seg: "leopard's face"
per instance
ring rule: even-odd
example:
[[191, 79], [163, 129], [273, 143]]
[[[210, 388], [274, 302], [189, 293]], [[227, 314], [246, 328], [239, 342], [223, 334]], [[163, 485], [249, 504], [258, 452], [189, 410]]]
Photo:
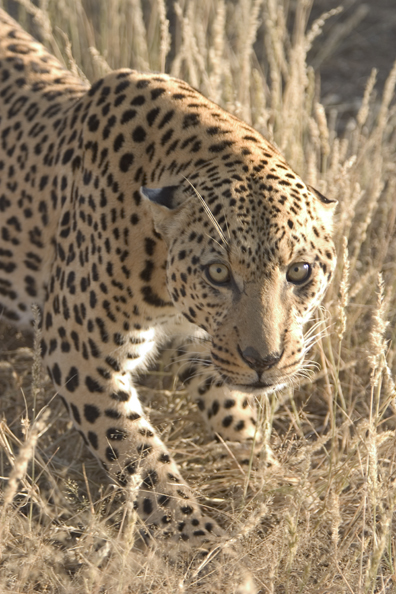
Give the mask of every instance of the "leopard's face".
[[304, 324], [320, 302], [331, 278], [336, 262], [334, 245], [331, 239], [332, 206], [318, 192], [304, 187], [297, 195], [282, 188], [281, 201], [273, 204], [273, 190], [270, 201], [265, 192], [248, 191], [237, 193], [235, 185], [230, 188], [230, 198], [225, 208], [224, 199], [212, 200], [209, 209], [206, 189], [194, 184], [194, 191], [187, 185], [153, 190], [143, 189], [143, 195], [150, 199], [156, 228], [168, 244], [167, 273], [167, 286], [175, 307], [191, 322], [205, 330], [211, 342], [211, 363], [225, 382], [243, 389], [264, 391], [284, 384], [301, 369], [307, 349], [304, 339]]

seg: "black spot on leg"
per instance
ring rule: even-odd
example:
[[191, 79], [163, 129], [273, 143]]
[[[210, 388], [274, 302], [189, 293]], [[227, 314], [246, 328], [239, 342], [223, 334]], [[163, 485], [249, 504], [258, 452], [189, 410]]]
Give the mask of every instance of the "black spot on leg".
[[63, 396], [59, 394], [58, 396], [62, 401], [67, 411], [70, 413], [69, 406], [68, 402], [66, 400]]
[[106, 362], [114, 371], [119, 372], [121, 369], [120, 365], [117, 360], [110, 356], [107, 356], [105, 360]]
[[193, 532], [193, 534], [196, 538], [197, 537], [205, 536], [205, 532], [202, 530], [197, 530]]
[[122, 486], [126, 487], [128, 483], [127, 476], [126, 478], [125, 474], [120, 471], [119, 470], [116, 474], [116, 477], [118, 481]]
[[122, 390], [118, 390], [117, 392], [113, 392], [111, 395], [112, 398], [117, 401], [122, 402], [126, 402], [128, 401], [130, 397], [129, 393], [126, 392]]
[[[213, 384], [213, 377], [207, 377], [205, 381], [199, 386], [198, 390], [198, 394], [201, 396], [202, 396], [208, 392], [212, 386]], [[204, 408], [199, 410], [205, 410], [205, 405]]]
[[117, 95], [121, 93], [130, 86], [130, 81], [126, 80], [125, 80], [121, 82], [120, 82], [115, 89], [115, 94]]
[[155, 248], [156, 244], [156, 241], [149, 237], [146, 237], [145, 240], [145, 249], [146, 253], [148, 256], [152, 256], [154, 253]]
[[149, 444], [140, 444], [137, 448], [138, 453], [141, 458], [144, 458], [150, 454], [152, 450], [152, 446]]
[[97, 434], [91, 431], [89, 431], [87, 435], [88, 436], [88, 440], [89, 442], [96, 451], [98, 448], [98, 439]]
[[96, 132], [100, 124], [100, 121], [95, 114], [92, 114], [88, 120], [88, 127], [91, 132]]
[[41, 352], [41, 356], [44, 358], [47, 351], [47, 345], [45, 340], [43, 339], [41, 339], [40, 346]]
[[142, 482], [142, 486], [148, 489], [153, 489], [154, 487], [158, 482], [158, 475], [156, 471], [154, 470], [149, 470], [144, 478]]
[[196, 403], [200, 411], [203, 412], [205, 409], [205, 404], [203, 400], [202, 399], [198, 399], [197, 398]]
[[130, 109], [123, 112], [121, 119], [121, 124], [124, 124], [128, 122], [136, 116], [137, 112], [135, 109]]
[[227, 428], [231, 425], [233, 421], [233, 417], [232, 415], [228, 415], [223, 419], [222, 424], [223, 427]]
[[245, 422], [246, 421], [242, 420], [238, 422], [235, 427], [235, 430], [239, 432], [240, 431], [242, 431], [245, 427]]
[[131, 153], [125, 153], [121, 158], [119, 164], [120, 169], [122, 172], [126, 172], [129, 170], [133, 163], [134, 159], [134, 155]]
[[121, 334], [117, 332], [118, 333], [114, 333], [113, 337], [114, 343], [118, 346], [122, 346], [124, 345], [126, 340], [125, 337]]
[[145, 282], [150, 282], [155, 267], [154, 263], [150, 260], [146, 260], [144, 269], [140, 272], [140, 278]]
[[167, 464], [171, 462], [171, 460], [169, 454], [165, 453], [163, 453], [159, 456], [158, 461], [165, 464]]
[[104, 388], [100, 385], [98, 381], [94, 379], [89, 376], [86, 376], [86, 378], [85, 383], [88, 389], [91, 393], [102, 393], [104, 392]]
[[139, 143], [143, 142], [146, 138], [146, 133], [143, 127], [139, 125], [133, 130], [132, 137], [133, 141]]
[[[55, 339], [51, 339], [50, 341], [49, 350], [49, 354], [52, 354], [57, 348], [57, 340]], [[49, 369], [49, 375], [51, 375], [51, 371]]]
[[74, 153], [74, 149], [72, 148], [68, 148], [63, 155], [62, 164], [64, 165], [68, 163], [71, 159], [72, 158]]
[[55, 363], [52, 368], [52, 377], [54, 381], [57, 385], [61, 385], [61, 372], [59, 367], [57, 363]]
[[53, 320], [51, 312], [47, 312], [45, 320], [45, 329], [47, 330], [51, 328], [53, 324]]
[[220, 406], [219, 407], [219, 402], [216, 400], [214, 400], [212, 406], [212, 415], [214, 416], [218, 413]]
[[78, 424], [81, 424], [81, 419], [79, 411], [77, 407], [72, 403], [70, 404], [73, 416], [75, 420]]
[[152, 502], [150, 498], [145, 498], [143, 501], [143, 511], [145, 514], [150, 515], [151, 514], [153, 510], [153, 506]]
[[235, 406], [236, 403], [234, 399], [227, 399], [224, 404], [224, 408], [229, 409]]
[[139, 429], [139, 432], [142, 436], [147, 437], [152, 437], [154, 436], [154, 432], [151, 430], [146, 428], [143, 428]]
[[108, 370], [101, 367], [97, 367], [96, 370], [103, 379], [110, 380], [111, 378], [111, 374]]
[[101, 414], [97, 406], [88, 404], [84, 404], [84, 416], [87, 421], [92, 424], [96, 422], [100, 415]]
[[105, 451], [105, 455], [107, 460], [111, 462], [112, 462], [118, 459], [119, 455], [118, 451], [114, 448], [110, 446], [108, 446]]
[[186, 368], [181, 371], [178, 375], [180, 380], [184, 385], [188, 385], [194, 377], [198, 368], [194, 365], [188, 365]]
[[109, 440], [116, 441], [121, 441], [126, 439], [128, 434], [127, 433], [127, 432], [118, 428], [110, 428], [106, 431], [106, 435]]
[[113, 144], [113, 148], [115, 152], [118, 152], [122, 147], [125, 141], [125, 138], [123, 134], [121, 133], [119, 133], [115, 139]]
[[131, 475], [136, 473], [138, 466], [137, 461], [129, 460], [128, 460], [125, 465], [124, 469], [127, 473]]
[[94, 341], [90, 338], [88, 340], [89, 347], [90, 345], [91, 354], [93, 357], [98, 358], [100, 355], [100, 351], [98, 347]]
[[189, 497], [183, 490], [179, 489], [178, 488], [177, 493], [181, 498], [185, 499], [189, 499]]
[[164, 507], [168, 505], [170, 501], [170, 497], [166, 495], [160, 495], [157, 500], [159, 505]]
[[127, 420], [134, 421], [135, 421], [141, 418], [141, 415], [135, 412], [131, 412], [126, 416]]

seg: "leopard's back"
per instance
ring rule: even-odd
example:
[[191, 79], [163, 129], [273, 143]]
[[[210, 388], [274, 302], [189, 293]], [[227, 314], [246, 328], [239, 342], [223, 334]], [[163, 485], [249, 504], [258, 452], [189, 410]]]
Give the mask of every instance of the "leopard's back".
[[26, 325], [31, 319], [31, 305], [37, 302], [43, 304], [46, 285], [49, 277], [50, 265], [54, 257], [53, 241], [58, 223], [62, 199], [62, 182], [59, 170], [59, 156], [66, 114], [70, 108], [86, 90], [86, 86], [60, 64], [44, 47], [19, 27], [4, 11], [0, 12], [0, 236], [0, 294], [3, 305], [2, 315], [8, 320]]

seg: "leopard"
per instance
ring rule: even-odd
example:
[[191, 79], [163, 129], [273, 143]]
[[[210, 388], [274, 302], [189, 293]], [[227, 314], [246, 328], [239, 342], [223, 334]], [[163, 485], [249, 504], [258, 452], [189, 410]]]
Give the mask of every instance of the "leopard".
[[182, 361], [179, 374], [188, 391], [193, 414], [202, 414], [211, 435], [228, 442], [251, 443], [261, 441], [257, 421], [257, 400], [291, 382], [303, 367], [308, 346], [303, 329], [322, 300], [337, 263], [332, 231], [335, 202], [302, 181], [282, 156], [261, 134], [181, 80], [164, 74], [123, 69], [110, 72], [90, 85], [68, 70], [4, 11], [0, 13], [0, 312], [2, 321], [31, 329], [35, 306], [41, 313], [41, 354], [43, 362], [81, 437], [117, 485], [134, 488], [136, 513], [140, 517], [147, 538], [200, 549], [220, 536], [223, 529], [202, 507], [139, 399], [139, 378], [154, 363], [163, 345], [175, 338]]

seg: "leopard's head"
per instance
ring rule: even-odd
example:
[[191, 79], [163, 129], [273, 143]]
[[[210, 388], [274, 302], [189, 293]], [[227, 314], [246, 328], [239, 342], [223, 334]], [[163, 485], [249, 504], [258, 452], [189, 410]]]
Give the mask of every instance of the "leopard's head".
[[264, 391], [285, 384], [301, 367], [307, 350], [303, 327], [319, 304], [331, 279], [336, 261], [334, 245], [331, 236], [334, 205], [317, 191], [298, 182], [297, 191], [295, 185], [267, 190], [253, 180], [244, 184], [228, 180], [227, 192], [219, 194], [205, 182], [192, 184], [186, 181], [179, 185], [154, 189], [142, 188], [141, 193], [153, 218], [154, 227], [167, 244], [167, 286], [174, 305], [189, 321], [206, 331], [211, 343], [211, 359], [215, 368], [225, 382], [243, 389]]

